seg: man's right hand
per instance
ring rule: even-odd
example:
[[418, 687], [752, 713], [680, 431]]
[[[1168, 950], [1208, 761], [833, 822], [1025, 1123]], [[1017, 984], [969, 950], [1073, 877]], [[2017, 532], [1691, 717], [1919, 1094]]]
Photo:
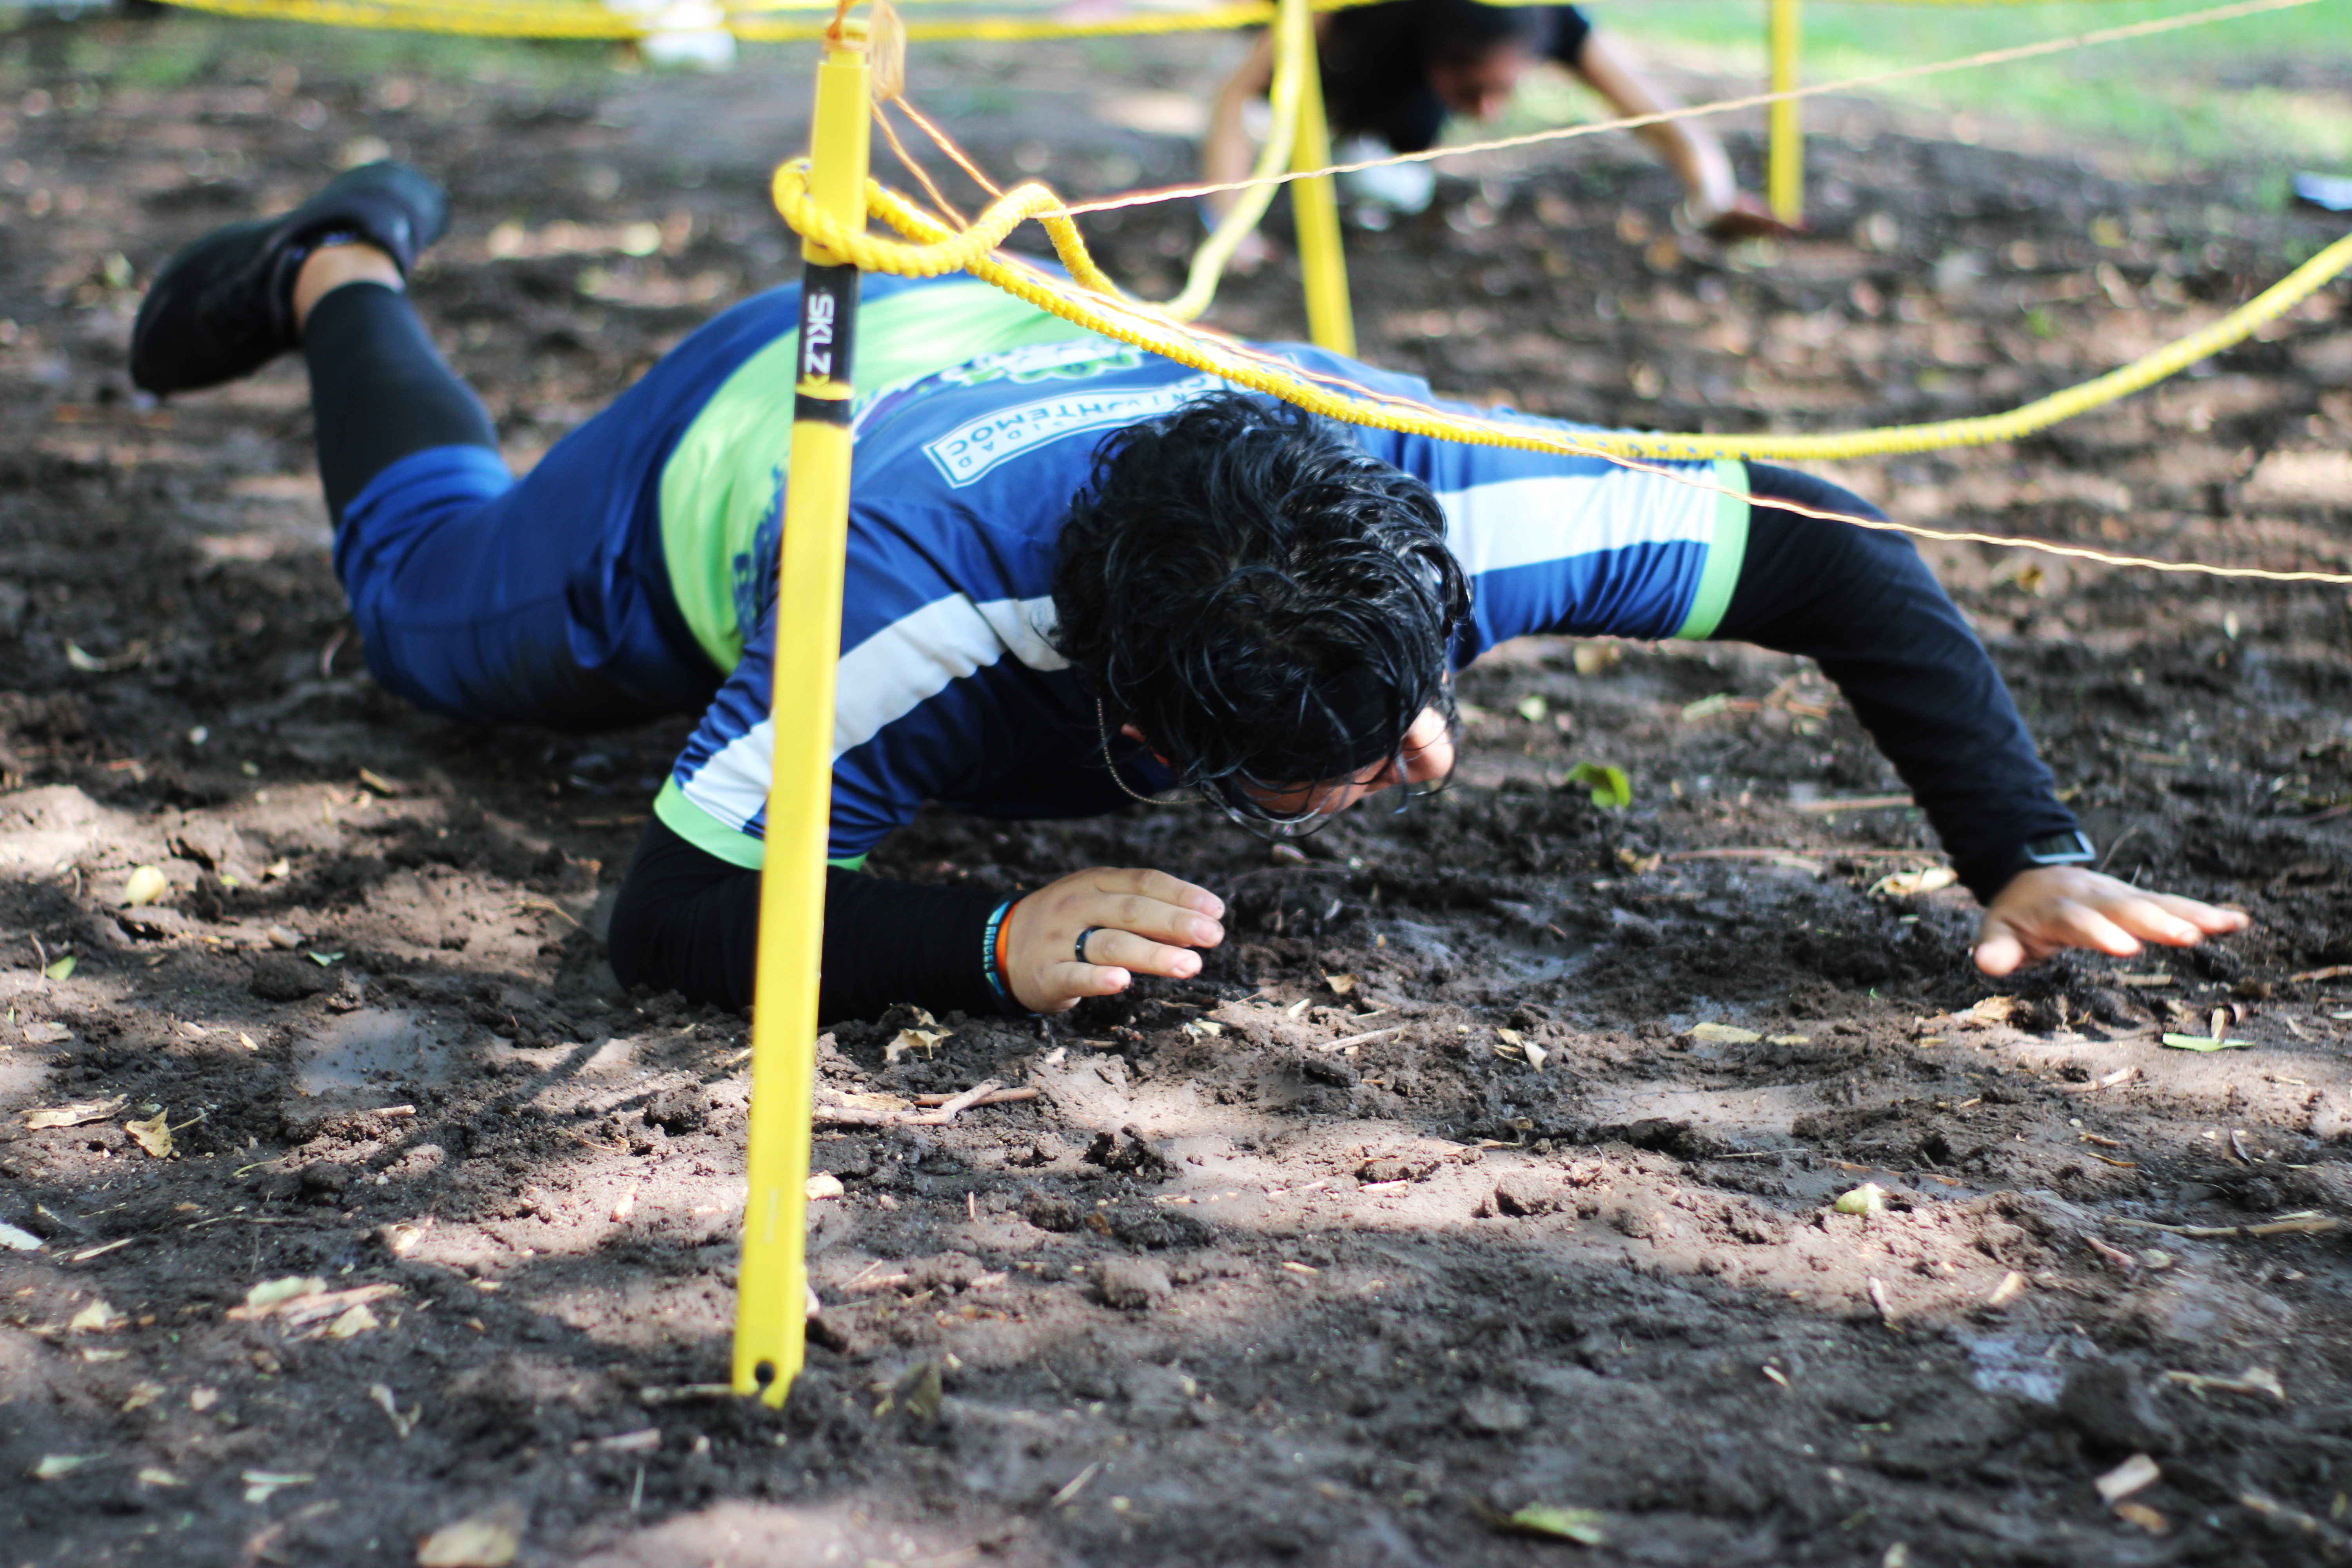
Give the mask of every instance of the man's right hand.
[[[1074, 873], [1022, 898], [1006, 918], [1006, 980], [1016, 1001], [1034, 1012], [1058, 1014], [1086, 996], [1115, 994], [1129, 987], [1136, 973], [1190, 979], [1202, 965], [1195, 948], [1216, 946], [1223, 938], [1222, 900], [1205, 889], [1154, 869], [1095, 868]], [[1097, 928], [1087, 942], [1086, 963], [1076, 959], [1076, 938], [1089, 928]]]

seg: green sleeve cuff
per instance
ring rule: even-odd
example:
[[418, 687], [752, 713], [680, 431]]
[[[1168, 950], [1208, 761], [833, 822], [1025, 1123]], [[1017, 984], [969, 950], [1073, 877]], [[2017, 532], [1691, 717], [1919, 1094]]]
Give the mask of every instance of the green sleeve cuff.
[[1719, 487], [1712, 534], [1702, 578], [1689, 611], [1674, 637], [1695, 641], [1713, 636], [1728, 606], [1743, 564], [1748, 525], [1748, 482], [1744, 462], [1735, 458], [1717, 458], [1714, 477]]
[[[674, 775], [665, 783], [654, 804], [654, 814], [670, 829], [698, 847], [728, 863], [743, 868], [759, 869], [764, 863], [764, 841], [750, 833], [730, 827], [685, 796]], [[862, 869], [868, 856], [862, 853], [857, 856], [829, 859], [827, 865], [853, 871]]]

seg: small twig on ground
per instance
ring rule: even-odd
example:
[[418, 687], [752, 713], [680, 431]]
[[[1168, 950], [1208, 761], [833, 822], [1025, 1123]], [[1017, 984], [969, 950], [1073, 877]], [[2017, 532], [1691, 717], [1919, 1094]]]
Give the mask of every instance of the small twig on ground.
[[987, 1079], [940, 1104], [932, 1117], [922, 1119], [926, 1124], [947, 1124], [964, 1110], [985, 1100], [1003, 1087], [998, 1079]]
[[2127, 827], [2112, 840], [2095, 868], [2099, 873], [2105, 873], [2120, 847], [2132, 837], [2143, 830], [2143, 825], [2135, 824]]
[[2311, 1514], [2286, 1506], [2264, 1495], [2249, 1490], [2239, 1494], [2237, 1501], [2276, 1529], [2300, 1535], [2326, 1548], [2331, 1555], [2344, 1557], [2352, 1547], [2344, 1533]]
[[2084, 1238], [2088, 1247], [2099, 1257], [2128, 1278], [2137, 1273], [2139, 1266], [2137, 1258], [2127, 1251], [2112, 1246], [2094, 1237], [2087, 1237]]
[[1867, 1293], [1885, 1326], [1892, 1330], [1899, 1330], [1895, 1307], [1885, 1288], [1879, 1279], [1872, 1277], [1867, 1279]]
[[[995, 1104], [1025, 1101], [1037, 1098], [1038, 1091], [1035, 1088], [1024, 1086], [1007, 1089], [1002, 1088], [992, 1090], [970, 1104]], [[957, 1097], [941, 1094], [924, 1094], [912, 1097], [917, 1106], [928, 1108], [944, 1107]]]
[[901, 1110], [821, 1104], [814, 1108], [814, 1121], [821, 1124], [842, 1126], [946, 1126], [963, 1110], [976, 1104], [1034, 1099], [1035, 1089], [1005, 1089], [998, 1080], [988, 1079], [953, 1097], [920, 1096], [916, 1102], [937, 1107], [919, 1114]]
[[2095, 1092], [2118, 1086], [2129, 1081], [2138, 1074], [2137, 1066], [2127, 1066], [2085, 1084], [2069, 1084], [2058, 1086], [2065, 1092], [2081, 1094]]
[[1346, 1037], [1328, 1042], [1319, 1043], [1315, 1047], [1318, 1050], [1327, 1052], [1355, 1045], [1359, 1045], [1402, 1032], [1403, 1026], [1397, 1026]]
[[2129, 1217], [2113, 1217], [2111, 1224], [2196, 1238], [2267, 1237], [2275, 1236], [2327, 1234], [2341, 1227], [2343, 1221], [2311, 1211], [2298, 1211], [2268, 1222], [2246, 1226], [2178, 1226]]

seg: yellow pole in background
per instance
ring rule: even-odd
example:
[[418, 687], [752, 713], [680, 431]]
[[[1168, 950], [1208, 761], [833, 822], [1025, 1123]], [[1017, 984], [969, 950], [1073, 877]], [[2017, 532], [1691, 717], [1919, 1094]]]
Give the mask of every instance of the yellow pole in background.
[[[1319, 347], [1350, 357], [1355, 353], [1355, 338], [1341, 232], [1332, 176], [1293, 182], [1290, 188], [1303, 279], [1310, 340]], [[1330, 163], [1328, 132], [1320, 79], [1319, 52], [1310, 41], [1307, 58], [1304, 60], [1291, 165], [1293, 172], [1326, 167]]]
[[[782, 539], [771, 722], [774, 751], [765, 831], [752, 1037], [753, 1088], [748, 1138], [749, 1195], [743, 1230], [732, 1382], [735, 1392], [780, 1407], [803, 1363], [807, 1296], [804, 1226], [813, 1108], [814, 1062], [830, 807], [831, 754], [851, 467], [851, 353], [860, 273], [811, 239], [805, 241], [799, 363]], [[820, 66], [811, 142], [811, 194], [825, 212], [856, 231], [865, 227], [870, 122], [868, 63], [862, 48], [835, 45]]]
[[[1792, 100], [1781, 100], [1769, 105], [1767, 195], [1774, 217], [1792, 226], [1801, 223], [1803, 208], [1803, 149], [1800, 103]], [[1801, 35], [1800, 0], [1769, 0], [1770, 90], [1777, 92], [1794, 91], [1798, 88]]]

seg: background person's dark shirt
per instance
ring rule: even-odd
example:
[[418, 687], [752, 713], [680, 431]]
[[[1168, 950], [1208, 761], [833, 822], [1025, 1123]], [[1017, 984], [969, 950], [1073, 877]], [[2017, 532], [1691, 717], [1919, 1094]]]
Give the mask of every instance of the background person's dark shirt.
[[[1428, 64], [1444, 53], [1438, 36], [1463, 0], [1394, 0], [1336, 12], [1321, 49], [1327, 116], [1335, 135], [1371, 134], [1400, 153], [1423, 151], [1433, 145], [1451, 112], [1429, 82]], [[1575, 68], [1592, 26], [1575, 6], [1480, 7], [1494, 11], [1503, 28], [1495, 41], [1518, 43], [1536, 56]]]

